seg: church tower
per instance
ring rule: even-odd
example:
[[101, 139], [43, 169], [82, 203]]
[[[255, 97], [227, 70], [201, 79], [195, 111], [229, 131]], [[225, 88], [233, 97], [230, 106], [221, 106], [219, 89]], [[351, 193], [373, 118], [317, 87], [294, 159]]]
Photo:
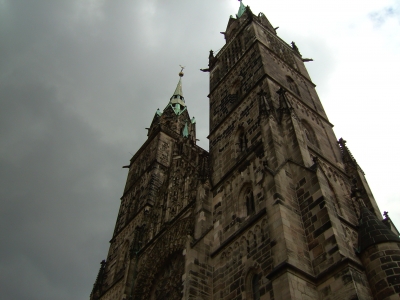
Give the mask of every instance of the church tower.
[[310, 60], [303, 57], [293, 41], [290, 46], [280, 38], [264, 14], [256, 15], [241, 2], [236, 17], [230, 17], [224, 34], [226, 43], [217, 54], [210, 50], [208, 68], [202, 70], [210, 75], [210, 120], [209, 153], [196, 145], [196, 121], [189, 116], [182, 90], [182, 72], [176, 89], [165, 109], [156, 111], [148, 133], [148, 139], [130, 161], [128, 177], [107, 259], [103, 261], [91, 295], [91, 300], [104, 299], [247, 299], [251, 300], [304, 299], [398, 299], [400, 291], [400, 235], [388, 216], [383, 219], [363, 173], [343, 139], [337, 140], [304, 63]]
[[[148, 139], [132, 158], [129, 165], [124, 167], [129, 169], [127, 181], [123, 194], [113, 236], [111, 240], [107, 260], [102, 262], [91, 296], [91, 300], [100, 299], [181, 299], [184, 281], [183, 276], [188, 268], [186, 257], [191, 253], [189, 245], [195, 234], [199, 235], [205, 225], [203, 219], [210, 214], [209, 209], [205, 212], [203, 207], [209, 205], [206, 198], [210, 187], [208, 179], [208, 153], [196, 144], [196, 122], [194, 117], [190, 118], [182, 90], [183, 67], [177, 87], [164, 110], [157, 109], [148, 132]], [[194, 224], [197, 215], [200, 215], [196, 228]]]

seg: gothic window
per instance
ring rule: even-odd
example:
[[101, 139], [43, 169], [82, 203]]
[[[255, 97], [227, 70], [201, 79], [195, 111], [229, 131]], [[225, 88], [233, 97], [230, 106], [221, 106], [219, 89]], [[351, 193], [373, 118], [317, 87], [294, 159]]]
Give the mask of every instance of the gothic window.
[[244, 152], [246, 150], [247, 146], [247, 141], [246, 134], [243, 132], [242, 131], [239, 137], [239, 147], [241, 152]]
[[211, 76], [212, 74], [212, 78], [216, 83], [219, 80], [220, 76], [220, 72], [219, 68], [216, 68], [212, 71]]
[[154, 282], [152, 289], [152, 293], [149, 299], [156, 300], [178, 300], [182, 299], [182, 276], [184, 272], [184, 266], [185, 262], [184, 257], [181, 253], [176, 253], [169, 258], [156, 276]]
[[230, 104], [232, 104], [236, 102], [241, 96], [241, 83], [239, 78], [237, 78], [233, 83], [230, 88], [229, 93], [229, 100]]
[[252, 292], [253, 300], [260, 300], [260, 275], [258, 274], [254, 274], [252, 278], [251, 284], [252, 288]]
[[239, 131], [238, 136], [238, 144], [239, 152], [245, 152], [247, 149], [247, 145], [248, 141], [245, 133], [243, 128], [242, 127]]
[[332, 199], [334, 209], [337, 214], [342, 215], [341, 211], [341, 207], [336, 194], [335, 190], [332, 185], [329, 179], [327, 179], [329, 188], [331, 193], [330, 196], [331, 201]]
[[125, 242], [125, 243], [122, 247], [121, 251], [119, 255], [118, 260], [115, 271], [114, 280], [117, 280], [123, 276], [127, 267], [129, 260], [129, 246], [128, 242]]
[[298, 87], [292, 78], [288, 76], [286, 76], [286, 79], [289, 87], [291, 91], [292, 91], [298, 95], [300, 95], [300, 93]]
[[132, 213], [132, 218], [133, 216], [137, 211], [139, 207], [141, 194], [140, 190], [138, 190], [135, 195], [132, 201], [133, 202], [132, 205], [133, 206]]
[[307, 129], [304, 129], [304, 132], [307, 140], [311, 142], [312, 140], [312, 138], [310, 134]]
[[318, 148], [319, 148], [319, 146], [314, 132], [311, 126], [304, 120], [302, 120], [303, 130], [306, 141], [312, 145]]
[[255, 204], [254, 199], [253, 192], [251, 188], [248, 188], [245, 193], [245, 199], [246, 203], [247, 215], [251, 215], [252, 214], [255, 212]]
[[260, 300], [260, 294], [261, 270], [262, 269], [258, 268], [251, 267], [247, 274], [245, 281], [246, 299], [251, 300]]
[[131, 201], [128, 206], [127, 211], [127, 216], [125, 221], [127, 225], [128, 223], [131, 219], [131, 218], [133, 215], [133, 210], [134, 208], [133, 201]]

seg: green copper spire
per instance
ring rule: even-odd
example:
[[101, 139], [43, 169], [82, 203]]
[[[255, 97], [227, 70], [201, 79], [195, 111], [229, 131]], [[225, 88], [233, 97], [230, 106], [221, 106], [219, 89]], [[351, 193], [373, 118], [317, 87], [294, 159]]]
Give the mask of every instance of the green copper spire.
[[179, 95], [179, 96], [183, 97], [182, 86], [181, 77], [178, 82], [177, 86], [173, 95], [176, 96], [174, 95]]
[[242, 16], [246, 9], [247, 8], [243, 5], [242, 0], [238, 0], [240, 1], [240, 5], [237, 15], [239, 19], [241, 16]]
[[179, 74], [180, 78], [178, 82], [177, 86], [173, 95], [170, 99], [170, 104], [178, 104], [184, 107], [186, 106], [185, 103], [182, 90], [182, 82], [181, 80], [184, 75], [183, 71], [184, 67], [181, 66], [181, 71]]
[[178, 82], [177, 86], [167, 106], [164, 110], [170, 107], [172, 108], [176, 115], [180, 115], [181, 114], [186, 110], [186, 106], [182, 90], [182, 78], [184, 75], [183, 71], [184, 67], [181, 66], [181, 70], [179, 73], [180, 78]]

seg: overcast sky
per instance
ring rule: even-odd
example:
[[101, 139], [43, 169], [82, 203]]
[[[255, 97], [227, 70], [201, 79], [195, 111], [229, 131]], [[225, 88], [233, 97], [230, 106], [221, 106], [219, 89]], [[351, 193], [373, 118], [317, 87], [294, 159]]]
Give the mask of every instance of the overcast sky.
[[[88, 299], [102, 259], [106, 257], [128, 169], [122, 169], [145, 140], [147, 131], [156, 110], [165, 108], [177, 84], [180, 64], [186, 66], [183, 82], [183, 90], [190, 115], [196, 117], [200, 146], [208, 150], [208, 74], [198, 70], [207, 67], [209, 49], [218, 50], [225, 44], [220, 32], [225, 30], [229, 16], [237, 13], [239, 2], [234, 0], [107, 1], [103, 0], [0, 0], [0, 280], [1, 300]], [[264, 12], [274, 27], [280, 26], [277, 34], [287, 42], [295, 41], [304, 57], [314, 59], [307, 66], [338, 138], [343, 137], [363, 170], [381, 210], [387, 210], [400, 228], [399, 190], [400, 178], [399, 108], [400, 68], [400, 2], [395, 0], [363, 1], [347, 1], [296, 0], [264, 1], [248, 0], [243, 3], [249, 5], [254, 13]]]

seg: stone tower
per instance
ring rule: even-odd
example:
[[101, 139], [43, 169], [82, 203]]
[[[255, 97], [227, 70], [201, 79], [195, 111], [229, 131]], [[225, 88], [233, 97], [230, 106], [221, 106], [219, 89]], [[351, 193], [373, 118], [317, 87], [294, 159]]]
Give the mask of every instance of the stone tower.
[[194, 117], [190, 119], [182, 90], [182, 80], [183, 74], [181, 70], [179, 82], [173, 94], [164, 110], [157, 109], [148, 132], [148, 139], [132, 158], [129, 165], [124, 167], [129, 168], [127, 181], [123, 194], [113, 236], [111, 240], [107, 260], [103, 261], [91, 295], [91, 299], [180, 299], [182, 295], [182, 276], [188, 268], [186, 259], [190, 243], [196, 230], [199, 235], [204, 222], [199, 219], [196, 228], [194, 225], [196, 213], [204, 219], [211, 219], [209, 209], [204, 213], [201, 207], [208, 204], [206, 199], [210, 186], [208, 179], [208, 153], [196, 145], [196, 122]]
[[176, 89], [164, 111], [157, 110], [148, 132], [148, 139], [130, 161], [128, 177], [107, 259], [103, 261], [91, 295], [91, 300], [102, 299], [247, 299], [251, 300], [264, 299], [400, 299], [400, 234], [388, 217], [383, 220], [363, 173], [343, 139], [337, 140], [310, 78], [304, 65], [305, 61], [294, 42], [289, 45], [279, 38], [274, 28], [262, 13], [256, 15], [241, 2], [238, 14], [230, 17], [225, 33], [226, 45], [216, 54], [210, 51], [208, 68], [201, 70], [210, 74], [210, 120], [209, 153], [196, 145], [195, 119], [189, 116], [182, 90], [182, 72]]

